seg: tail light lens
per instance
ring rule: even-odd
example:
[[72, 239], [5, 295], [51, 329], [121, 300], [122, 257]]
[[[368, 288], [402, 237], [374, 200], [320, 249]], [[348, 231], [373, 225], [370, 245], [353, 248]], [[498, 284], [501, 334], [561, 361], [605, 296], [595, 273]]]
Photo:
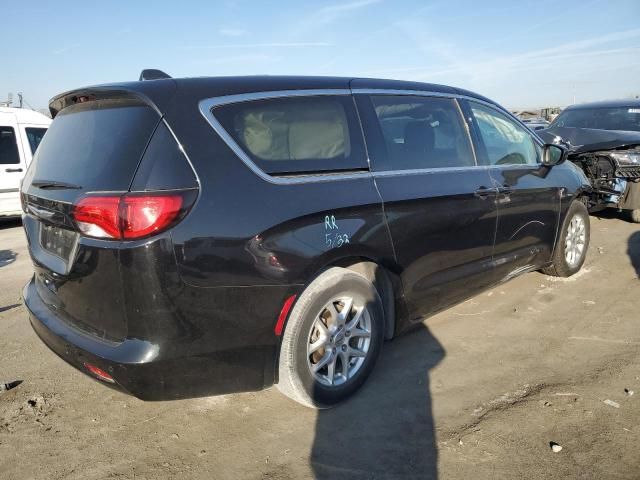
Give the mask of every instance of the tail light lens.
[[122, 196], [120, 206], [122, 235], [124, 239], [132, 239], [144, 237], [163, 230], [172, 225], [181, 212], [183, 204], [183, 197], [177, 193], [172, 195], [152, 196]]
[[195, 199], [195, 191], [185, 192], [155, 193], [148, 193], [142, 194], [132, 193], [116, 196], [87, 196], [81, 199], [73, 208], [72, 215], [79, 229], [84, 235], [96, 238], [123, 240], [131, 240], [147, 237], [165, 230], [179, 221], [188, 211]]
[[80, 200], [78, 204], [74, 207], [72, 215], [80, 231], [88, 236], [100, 238], [112, 238], [117, 239], [121, 238], [121, 232], [119, 218], [119, 208], [121, 197], [96, 197], [86, 197]]

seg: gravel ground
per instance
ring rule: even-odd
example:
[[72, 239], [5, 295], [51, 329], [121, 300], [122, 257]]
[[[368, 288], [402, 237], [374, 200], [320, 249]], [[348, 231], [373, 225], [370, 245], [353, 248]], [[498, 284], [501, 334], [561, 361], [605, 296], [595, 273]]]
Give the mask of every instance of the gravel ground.
[[[584, 270], [571, 279], [557, 279], [533, 272], [482, 294], [428, 320], [411, 333], [386, 344], [373, 376], [357, 396], [334, 410], [315, 412], [289, 401], [273, 389], [262, 392], [170, 402], [146, 403], [106, 388], [66, 365], [43, 345], [31, 330], [19, 293], [32, 272], [23, 234], [18, 222], [0, 226], [0, 381], [24, 380], [18, 387], [0, 394], [0, 479], [194, 478], [199, 479], [397, 478], [484, 479], [507, 478], [640, 478], [640, 316], [637, 304], [640, 292], [640, 228], [610, 215], [592, 218], [592, 244]], [[563, 448], [554, 453], [551, 441]]]

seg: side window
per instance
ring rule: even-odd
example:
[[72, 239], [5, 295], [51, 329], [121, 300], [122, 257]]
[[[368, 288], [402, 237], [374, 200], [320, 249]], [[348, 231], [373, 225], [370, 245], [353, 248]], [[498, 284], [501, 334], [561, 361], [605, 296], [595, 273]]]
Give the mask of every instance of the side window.
[[360, 127], [352, 96], [314, 96], [310, 97], [289, 97], [260, 100], [224, 105], [214, 108], [212, 113], [231, 137], [255, 163], [267, 173], [285, 174], [290, 173], [307, 173], [346, 170], [367, 169], [368, 165]]
[[29, 143], [32, 154], [34, 154], [43, 137], [47, 130], [46, 128], [25, 127], [25, 130]]
[[0, 126], [0, 164], [20, 164], [20, 158], [16, 141], [15, 131], [12, 127]]
[[539, 148], [526, 128], [521, 126], [506, 116], [491, 108], [471, 101], [470, 106], [480, 136], [485, 148], [489, 165], [536, 165], [539, 161], [541, 153]]
[[387, 169], [394, 170], [475, 166], [475, 161], [469, 138], [457, 105], [453, 99], [432, 97], [376, 95], [371, 98], [387, 151]]

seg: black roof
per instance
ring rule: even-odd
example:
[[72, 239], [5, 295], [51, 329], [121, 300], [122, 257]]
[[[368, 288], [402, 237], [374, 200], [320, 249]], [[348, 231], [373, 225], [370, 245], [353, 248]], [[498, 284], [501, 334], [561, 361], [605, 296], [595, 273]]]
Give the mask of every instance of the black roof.
[[257, 76], [231, 76], [209, 77], [181, 78], [175, 79], [178, 85], [209, 85], [213, 87], [225, 84], [250, 91], [264, 91], [285, 89], [289, 90], [304, 89], [371, 88], [427, 90], [441, 92], [453, 92], [457, 90], [447, 86], [416, 82], [351, 77], [305, 76], [259, 75]]
[[570, 109], [572, 110], [581, 109], [612, 108], [621, 107], [640, 108], [640, 99], [618, 99], [620, 100], [599, 101], [573, 105], [567, 107], [565, 110]]
[[457, 88], [443, 85], [409, 81], [350, 77], [306, 76], [278, 76], [265, 75], [261, 76], [235, 76], [184, 78], [175, 79], [178, 88], [189, 87], [207, 87], [217, 90], [228, 90], [237, 93], [282, 90], [321, 89], [386, 89], [413, 90], [466, 95], [485, 100], [489, 100], [473, 92]]
[[262, 92], [283, 90], [334, 89], [379, 89], [424, 91], [451, 94], [465, 95], [495, 104], [495, 102], [473, 92], [449, 86], [425, 83], [396, 80], [344, 77], [306, 76], [234, 76], [183, 78], [163, 78], [154, 80], [116, 83], [82, 88], [60, 94], [50, 100], [50, 109], [53, 115], [70, 104], [75, 103], [77, 97], [85, 95], [107, 95], [132, 94], [147, 97], [161, 112], [174, 96], [176, 101], [190, 101], [220, 96], [256, 92]]

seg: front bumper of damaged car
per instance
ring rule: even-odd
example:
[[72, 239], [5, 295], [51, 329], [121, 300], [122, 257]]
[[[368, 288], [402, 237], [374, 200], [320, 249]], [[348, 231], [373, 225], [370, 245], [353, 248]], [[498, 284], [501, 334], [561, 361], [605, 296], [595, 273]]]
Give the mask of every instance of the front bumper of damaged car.
[[591, 196], [591, 206], [593, 210], [610, 206], [631, 210], [640, 208], [640, 195], [629, 195], [629, 191], [640, 189], [640, 147], [627, 149], [601, 150], [571, 155], [571, 160], [583, 169], [593, 188]]

